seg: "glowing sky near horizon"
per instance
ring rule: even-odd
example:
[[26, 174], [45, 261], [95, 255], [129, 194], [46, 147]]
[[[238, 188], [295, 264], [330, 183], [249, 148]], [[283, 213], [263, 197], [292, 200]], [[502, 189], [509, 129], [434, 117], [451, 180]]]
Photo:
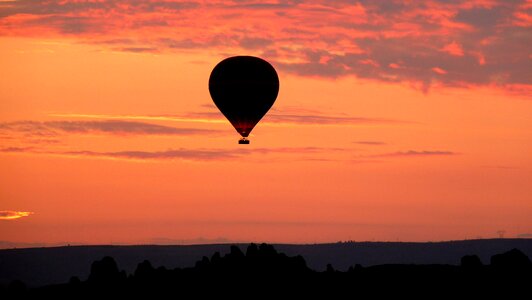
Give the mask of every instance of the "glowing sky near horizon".
[[[67, 1], [0, 1], [0, 240], [17, 244], [112, 243], [122, 244], [239, 241], [306, 243], [351, 240], [427, 241], [499, 236], [499, 230], [512, 237], [527, 237], [532, 233], [532, 1], [451, 0], [415, 1]], [[210, 71], [221, 59], [234, 55], [257, 55], [269, 61], [278, 70], [281, 86], [277, 103], [250, 135], [251, 145], [237, 145], [239, 136], [213, 105], [207, 87]]]

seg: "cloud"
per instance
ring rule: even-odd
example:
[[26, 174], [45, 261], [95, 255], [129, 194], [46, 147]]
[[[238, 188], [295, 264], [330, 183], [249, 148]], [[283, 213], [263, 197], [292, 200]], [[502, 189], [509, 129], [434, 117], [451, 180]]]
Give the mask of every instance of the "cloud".
[[[47, 247], [54, 246], [48, 243], [38, 243], [40, 242], [32, 243], [16, 242], [4, 241], [0, 241], [0, 249], [5, 249], [24, 248], [30, 248], [43, 247]], [[64, 244], [57, 245], [59, 246], [66, 245], [66, 243], [62, 243]]]
[[447, 71], [441, 68], [437, 67], [433, 67], [431, 70], [436, 73], [442, 75], [444, 75], [448, 73]]
[[465, 54], [461, 45], [454, 41], [449, 44], [446, 45], [440, 50], [447, 53], [451, 55], [458, 56], [462, 56]]
[[[160, 151], [143, 151], [139, 150], [109, 151], [110, 152], [85, 150], [75, 151], [49, 151], [30, 147], [24, 148], [9, 147], [0, 149], [0, 152], [9, 153], [27, 153], [64, 156], [85, 157], [92, 157], [114, 159], [137, 160], [174, 160], [197, 161], [226, 160], [232, 160], [255, 154], [267, 155], [268, 154], [285, 154], [289, 155], [316, 154], [346, 151], [350, 149], [336, 148], [306, 147], [280, 147], [276, 148], [232, 149], [187, 149], [183, 148]], [[313, 159], [308, 157], [299, 157], [300, 160], [308, 160]], [[320, 158], [313, 158], [317, 160]]]
[[376, 155], [373, 156], [376, 157], [414, 157], [435, 156], [450, 156], [460, 154], [455, 152], [449, 151], [429, 151], [425, 150], [421, 151], [411, 150], [407, 150], [409, 151], [401, 151], [382, 154]]
[[50, 114], [51, 117], [56, 117], [80, 118], [85, 119], [97, 119], [120, 120], [140, 120], [163, 121], [185, 122], [198, 123], [225, 123], [227, 122], [221, 113], [209, 112], [211, 113], [192, 113], [184, 115], [122, 115], [100, 114]]
[[493, 85], [505, 88], [512, 85], [524, 85], [526, 93], [530, 93], [532, 82], [529, 42], [531, 37], [530, 4], [525, 0], [472, 1], [468, 0], [400, 1], [374, 1], [370, 0], [350, 1], [283, 1], [272, 3], [241, 1], [57, 1], [22, 0], [10, 2], [0, 2], [0, 35], [76, 38], [81, 41], [109, 46], [112, 51], [143, 52], [168, 52], [196, 49], [213, 53], [233, 54], [250, 51], [269, 60], [281, 71], [306, 76], [333, 77], [352, 76], [379, 81], [416, 83], [427, 90], [435, 83], [448, 86]]
[[89, 12], [111, 12], [118, 10], [124, 13], [129, 12], [135, 13], [139, 12], [174, 11], [174, 12], [186, 9], [198, 7], [200, 3], [182, 1], [178, 2], [164, 1], [138, 1], [134, 0], [114, 1], [54, 1], [32, 0], [19, 0], [0, 3], [0, 17], [6, 17], [19, 14], [38, 15], [50, 15], [77, 14]]
[[[287, 124], [310, 125], [346, 125], [369, 124], [386, 124], [407, 123], [407, 122], [398, 120], [382, 118], [360, 117], [317, 114], [293, 113], [282, 113], [278, 111], [276, 112], [270, 112], [264, 116], [264, 120], [261, 120], [261, 124], [267, 124], [271, 123], [276, 124]], [[220, 113], [212, 112], [202, 112], [200, 113], [191, 113], [186, 116], [193, 117], [219, 119], [223, 119]]]
[[[403, 124], [412, 122], [394, 119], [365, 117], [360, 117], [345, 115], [334, 115], [326, 114], [311, 110], [288, 108], [285, 113], [285, 109], [273, 109], [261, 120], [261, 124], [284, 124], [307, 125], [348, 125], [371, 124]], [[228, 123], [225, 118], [213, 105], [208, 105], [204, 107], [213, 111], [205, 112], [192, 112], [181, 115], [109, 115], [87, 114], [53, 114], [52, 116], [75, 118], [102, 119], [133, 120], [150, 120], [201, 123]]]
[[33, 136], [52, 137], [62, 133], [83, 134], [90, 133], [121, 135], [184, 135], [207, 134], [212, 134], [218, 131], [212, 130], [192, 128], [179, 128], [141, 122], [134, 121], [114, 120], [103, 120], [101, 121], [47, 121], [43, 122], [29, 121], [21, 121], [0, 123], [0, 132], [22, 132]]
[[532, 233], [521, 233], [523, 234], [518, 234], [517, 237], [520, 238], [525, 238], [529, 239], [532, 238]]
[[241, 242], [222, 237], [212, 238], [207, 238], [201, 237], [189, 239], [185, 239], [169, 238], [157, 237], [159, 238], [151, 238], [145, 241], [149, 244], [162, 245], [187, 245], [210, 244], [220, 244], [237, 243], [241, 243]]
[[5, 211], [0, 211], [0, 220], [12, 220], [24, 217], [27, 217], [34, 213], [33, 212], [19, 211], [15, 211], [3, 210]]
[[368, 145], [375, 146], [386, 145], [386, 143], [385, 142], [377, 141], [356, 141], [352, 143], [363, 145]]
[[321, 153], [331, 151], [342, 151], [345, 149], [336, 148], [302, 147], [281, 147], [279, 148], [266, 148], [244, 149], [182, 149], [173, 149], [162, 151], [129, 151], [107, 152], [83, 151], [56, 152], [56, 154], [79, 156], [88, 156], [108, 158], [114, 158], [138, 160], [181, 160], [198, 161], [221, 160], [227, 160], [234, 159], [254, 154], [310, 154]]
[[119, 47], [113, 49], [120, 52], [124, 52], [143, 53], [151, 53], [158, 52], [158, 49], [154, 47]]
[[264, 48], [274, 43], [271, 40], [262, 38], [253, 38], [245, 37], [240, 40], [240, 46], [244, 48], [253, 49], [257, 49]]
[[[286, 124], [309, 125], [347, 125], [370, 124], [391, 124], [408, 123], [410, 122], [393, 119], [365, 117], [360, 117], [345, 115], [332, 115], [321, 113], [317, 111], [311, 111], [303, 109], [288, 108], [285, 113], [283, 109], [272, 109], [272, 111], [267, 113], [261, 121], [261, 124]], [[196, 112], [184, 115], [183, 117], [193, 119], [226, 119], [218, 112]], [[218, 110], [210, 106], [209, 108]]]
[[381, 118], [358, 117], [342, 116], [319, 115], [301, 114], [292, 114], [272, 113], [265, 116], [264, 121], [274, 123], [304, 124], [311, 125], [313, 124], [326, 125], [369, 124], [398, 123], [404, 123], [403, 121]]
[[93, 157], [112, 158], [138, 160], [179, 160], [202, 161], [214, 160], [233, 159], [243, 155], [240, 153], [229, 150], [220, 150], [200, 149], [196, 150], [186, 149], [176, 149], [178, 150], [154, 151], [129, 151], [107, 152], [85, 151], [77, 151], [55, 152], [53, 154], [73, 156], [86, 156]]
[[497, 169], [506, 170], [519, 169], [519, 168], [515, 166], [501, 165], [482, 165], [484, 166], [479, 166], [483, 168]]
[[277, 148], [263, 148], [247, 149], [243, 150], [241, 149], [243, 153], [260, 153], [264, 154], [275, 153], [292, 153], [297, 154], [312, 153], [335, 152], [343, 151], [347, 151], [349, 149], [341, 148], [334, 148], [312, 147], [279, 147]]
[[34, 148], [32, 147], [7, 147], [5, 148], [0, 148], [0, 152], [11, 153], [17, 153], [30, 152], [34, 150]]

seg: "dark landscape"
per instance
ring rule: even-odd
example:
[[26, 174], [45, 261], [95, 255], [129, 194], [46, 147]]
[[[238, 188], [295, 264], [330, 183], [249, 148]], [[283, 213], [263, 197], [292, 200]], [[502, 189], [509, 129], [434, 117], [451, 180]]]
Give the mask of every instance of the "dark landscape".
[[[490, 290], [500, 292], [508, 288], [513, 292], [528, 286], [532, 277], [532, 266], [529, 258], [532, 253], [532, 239], [494, 239], [490, 240], [473, 240], [431, 243], [363, 242], [347, 242], [328, 244], [302, 245], [274, 245], [260, 244], [169, 246], [77, 246], [0, 250], [0, 277], [2, 290], [12, 295], [59, 295], [63, 296], [110, 291], [125, 293], [166, 291], [175, 288], [187, 293], [194, 292], [206, 295], [217, 293], [228, 293], [238, 281], [240, 291], [269, 286], [264, 292], [284, 291], [312, 293], [310, 287], [314, 287], [314, 292], [325, 293], [330, 288], [337, 292], [352, 288], [367, 292], [380, 285], [418, 292], [428, 289], [444, 288], [447, 294], [463, 289], [472, 292], [485, 293]], [[411, 285], [416, 282], [421, 285], [415, 288]], [[201, 286], [211, 286], [205, 291]], [[386, 293], [391, 292], [385, 289], [379, 292]]]

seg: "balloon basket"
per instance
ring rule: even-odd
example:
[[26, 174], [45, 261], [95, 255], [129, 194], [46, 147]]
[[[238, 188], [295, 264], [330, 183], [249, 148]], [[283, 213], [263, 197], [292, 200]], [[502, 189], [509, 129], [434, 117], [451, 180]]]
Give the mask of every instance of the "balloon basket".
[[240, 139], [238, 143], [241, 144], [250, 144], [250, 140], [246, 139], [247, 138], [244, 138]]

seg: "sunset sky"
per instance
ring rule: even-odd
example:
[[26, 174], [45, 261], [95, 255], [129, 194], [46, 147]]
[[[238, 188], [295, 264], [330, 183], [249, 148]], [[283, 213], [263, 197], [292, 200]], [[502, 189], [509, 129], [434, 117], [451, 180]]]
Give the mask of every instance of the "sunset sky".
[[[495, 0], [369, 1], [208, 1], [0, 0], [0, 247], [69, 244], [179, 244], [248, 241], [294, 243], [336, 242], [342, 240], [370, 241], [432, 241], [500, 237], [532, 237], [532, 1]], [[253, 55], [266, 59], [277, 69], [281, 89], [275, 105], [250, 135], [251, 145], [238, 145], [239, 135], [213, 104], [208, 91], [209, 74], [219, 61], [233, 55]]]

